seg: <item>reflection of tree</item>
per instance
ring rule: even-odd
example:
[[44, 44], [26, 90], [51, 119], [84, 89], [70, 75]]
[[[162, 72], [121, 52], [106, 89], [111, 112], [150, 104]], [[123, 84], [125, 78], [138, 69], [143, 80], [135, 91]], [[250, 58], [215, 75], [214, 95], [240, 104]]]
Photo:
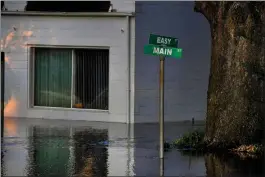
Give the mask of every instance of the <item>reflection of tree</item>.
[[92, 129], [93, 130], [80, 131], [76, 133], [75, 133], [74, 137], [75, 145], [75, 166], [76, 164], [75, 173], [81, 176], [107, 176], [107, 157], [108, 159], [107, 151], [106, 147], [98, 145], [94, 145], [101, 141], [106, 141], [108, 137], [108, 133], [105, 131], [96, 131]]
[[263, 168], [265, 164], [263, 158], [261, 159], [240, 159], [240, 157], [231, 155], [220, 155], [208, 154], [206, 155], [205, 156], [205, 161], [207, 177], [245, 177], [249, 176], [254, 177], [259, 177], [263, 176]]

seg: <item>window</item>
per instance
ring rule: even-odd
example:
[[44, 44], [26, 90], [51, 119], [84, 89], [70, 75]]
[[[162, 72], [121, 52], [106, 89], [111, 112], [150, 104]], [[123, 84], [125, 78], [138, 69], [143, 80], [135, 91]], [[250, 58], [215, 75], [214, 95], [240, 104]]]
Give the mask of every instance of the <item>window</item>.
[[74, 108], [91, 109], [98, 109], [107, 110], [108, 108], [109, 63], [109, 49], [78, 49], [56, 48], [41, 48], [33, 48], [34, 64], [34, 81], [33, 87], [34, 97], [33, 101], [35, 106], [54, 107]]

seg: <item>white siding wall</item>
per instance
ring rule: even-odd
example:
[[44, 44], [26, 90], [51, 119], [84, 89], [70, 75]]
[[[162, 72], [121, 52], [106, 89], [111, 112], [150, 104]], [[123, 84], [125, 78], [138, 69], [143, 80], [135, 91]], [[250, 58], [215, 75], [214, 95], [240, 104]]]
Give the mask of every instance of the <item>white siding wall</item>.
[[[76, 19], [73, 21], [69, 19], [63, 18], [23, 17], [2, 17], [1, 22], [1, 38], [5, 37], [11, 31], [13, 26], [19, 27], [19, 30], [23, 31], [27, 30], [33, 32], [32, 37], [22, 37], [18, 35], [21, 40], [14, 48], [5, 49], [9, 58], [6, 81], [7, 82], [6, 89], [7, 96], [6, 99], [10, 98], [11, 94], [13, 93], [16, 103], [9, 112], [9, 116], [14, 117], [32, 117], [58, 119], [77, 119], [86, 120], [105, 121], [124, 122], [127, 120], [128, 92], [127, 44], [127, 31], [120, 33], [121, 28], [127, 29], [127, 22], [125, 18], [107, 19], [102, 18], [98, 21], [95, 19]], [[110, 46], [110, 81], [111, 85], [110, 92], [110, 114], [85, 111], [45, 110], [28, 109], [27, 105], [28, 93], [28, 55], [27, 50], [19, 46], [24, 43], [46, 44], [63, 45], [97, 45]], [[133, 163], [133, 149], [127, 150], [124, 148], [109, 147], [109, 153], [108, 162], [110, 166], [108, 169], [110, 175], [127, 175], [119, 172], [132, 171]], [[130, 45], [131, 51], [130, 55], [131, 59], [130, 67], [131, 65], [131, 87], [130, 91], [131, 97], [131, 121], [134, 122], [134, 100], [135, 50], [135, 19], [131, 18], [130, 26], [131, 28], [131, 40]], [[134, 0], [112, 0], [113, 8], [120, 12], [134, 12]], [[114, 139], [118, 137], [122, 137], [129, 132], [127, 128], [119, 124], [119, 127], [113, 128], [114, 125], [110, 124], [109, 128], [109, 139]], [[27, 1], [6, 1], [5, 3], [8, 10], [15, 11], [23, 11]], [[130, 163], [131, 169], [127, 169], [127, 165], [128, 158], [132, 160]], [[116, 160], [117, 154], [120, 156], [124, 155], [120, 162]], [[132, 127], [129, 137], [133, 138], [133, 129]], [[122, 167], [120, 163], [124, 163]]]
[[[126, 122], [128, 117], [128, 43], [127, 28], [128, 22], [125, 17], [109, 18], [93, 18], [47, 17], [28, 17], [18, 16], [14, 17], [2, 16], [1, 23], [1, 38], [6, 39], [7, 35], [13, 32], [13, 26], [17, 29], [11, 41], [4, 49], [9, 60], [6, 69], [6, 100], [10, 99], [13, 94], [17, 104], [5, 116], [16, 117], [28, 117], [58, 119], [63, 119], [99, 121]], [[25, 44], [57, 45], [80, 46], [110, 46], [110, 62], [109, 113], [105, 112], [94, 112], [87, 110], [80, 110], [70, 111], [66, 109], [57, 110], [28, 108], [28, 100], [29, 96], [28, 89], [28, 74], [28, 70], [29, 52]], [[33, 33], [29, 38], [22, 35], [26, 31]], [[123, 27], [124, 32], [120, 32]]]
[[[132, 31], [131, 36], [131, 86], [130, 94], [131, 98], [130, 102], [131, 114], [131, 122], [158, 122], [158, 76], [159, 62], [158, 57], [143, 55], [143, 46], [148, 43], [148, 38], [150, 33], [154, 33], [178, 37], [180, 46], [184, 51], [182, 59], [178, 60], [170, 58], [166, 60], [165, 93], [165, 121], [176, 121], [189, 120], [193, 117], [197, 120], [202, 120], [205, 118], [210, 59], [210, 32], [209, 25], [205, 18], [200, 14], [193, 11], [193, 2], [137, 2], [135, 7], [134, 5], [135, 1], [131, 0], [112, 0], [113, 8], [121, 12], [132, 12], [136, 11], [136, 20], [131, 19], [131, 27]], [[53, 32], [46, 27], [40, 31], [46, 30], [50, 35], [46, 43], [56, 43], [55, 37], [62, 34], [54, 29], [59, 23], [54, 22], [55, 26], [51, 23], [48, 24], [52, 26]], [[78, 45], [86, 43], [88, 39], [81, 37], [80, 29], [74, 35], [78, 35], [78, 40], [68, 40], [74, 45]], [[17, 68], [16, 73], [22, 72], [18, 68], [22, 66], [27, 67], [27, 63], [19, 60], [11, 64], [13, 68]], [[118, 76], [126, 80], [123, 86], [128, 90], [128, 75]], [[108, 22], [105, 24], [109, 29], [109, 25], [119, 29], [116, 23]], [[61, 112], [59, 117], [64, 117], [66, 113], [68, 117], [74, 116], [69, 112]], [[125, 46], [124, 45], [120, 55], [127, 56]], [[105, 38], [98, 39], [92, 35], [93, 41], [100, 40], [105, 43]], [[126, 30], [121, 40], [125, 43]], [[74, 23], [82, 28], [83, 23]], [[65, 28], [62, 20], [60, 24], [61, 28]], [[126, 29], [126, 23], [124, 18], [123, 28]], [[88, 113], [82, 113], [79, 114], [83, 117]], [[13, 55], [21, 56], [16, 51]], [[118, 116], [114, 120], [122, 120]], [[120, 115], [125, 112], [117, 111]], [[105, 34], [110, 33], [108, 29]], [[2, 27], [5, 20], [2, 20]], [[125, 105], [128, 106], [128, 99]], [[97, 116], [101, 115], [101, 113], [94, 115]], [[66, 27], [70, 29], [75, 27]], [[122, 95], [118, 97], [125, 98]], [[22, 4], [21, 1], [17, 6]], [[111, 33], [109, 36], [114, 37]], [[134, 29], [136, 25], [136, 33]], [[66, 42], [65, 38], [61, 38]], [[136, 61], [134, 59], [136, 53]], [[94, 118], [99, 120], [100, 118]]]
[[166, 58], [165, 64], [165, 121], [179, 121], [190, 120], [194, 117], [197, 120], [202, 120], [205, 118], [210, 60], [210, 47], [211, 43], [210, 34], [210, 28], [208, 23], [202, 15], [194, 12], [194, 2], [174, 2], [170, 1], [164, 2], [152, 1], [154, 2], [144, 1], [146, 2], [138, 1], [135, 8], [136, 14], [136, 33], [136, 50], [135, 73], [135, 122], [158, 122], [158, 115], [159, 107], [158, 103], [159, 93], [159, 57], [144, 55], [143, 51], [144, 45], [148, 44], [149, 33], [153, 33], [168, 36], [173, 36], [179, 38], [179, 47], [183, 49], [183, 59]]
[[135, 54], [135, 40], [136, 42], [135, 35], [135, 17], [131, 17], [131, 21], [130, 26], [131, 30], [130, 40], [131, 38], [130, 45], [130, 62], [130, 83], [130, 114], [131, 112], [130, 119], [131, 119], [130, 122], [133, 123], [134, 123], [134, 118], [135, 110], [134, 112], [135, 102]]

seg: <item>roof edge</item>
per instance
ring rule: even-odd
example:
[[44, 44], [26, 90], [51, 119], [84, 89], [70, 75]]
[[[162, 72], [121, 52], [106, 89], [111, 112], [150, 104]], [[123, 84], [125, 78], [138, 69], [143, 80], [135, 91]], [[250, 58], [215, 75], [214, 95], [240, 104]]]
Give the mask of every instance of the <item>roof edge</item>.
[[47, 12], [29, 11], [1, 11], [1, 16], [52, 16], [71, 17], [121, 17], [134, 16], [134, 13], [120, 12]]

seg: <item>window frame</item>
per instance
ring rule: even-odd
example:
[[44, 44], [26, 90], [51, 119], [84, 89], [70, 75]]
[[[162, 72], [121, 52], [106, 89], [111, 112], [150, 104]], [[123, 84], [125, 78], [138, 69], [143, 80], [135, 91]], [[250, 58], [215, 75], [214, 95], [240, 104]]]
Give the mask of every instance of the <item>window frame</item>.
[[[90, 49], [107, 50], [109, 51], [108, 60], [109, 60], [108, 71], [108, 90], [110, 90], [110, 47], [108, 46], [76, 46], [56, 45], [28, 45], [29, 50], [28, 75], [28, 94], [28, 108], [38, 109], [61, 110], [70, 110], [83, 111], [108, 112], [109, 114], [110, 108], [110, 94], [108, 94], [108, 109], [105, 110], [101, 109], [95, 109], [75, 108], [73, 107], [74, 95], [74, 85], [75, 79], [74, 81], [75, 73], [75, 67], [73, 67], [75, 63], [75, 57], [74, 50], [77, 49]], [[35, 91], [34, 93], [35, 87], [35, 49], [38, 48], [48, 48], [59, 49], [61, 48], [66, 49], [70, 49], [72, 53], [72, 72], [71, 93], [71, 108], [59, 107], [37, 106], [34, 105], [34, 101]]]

